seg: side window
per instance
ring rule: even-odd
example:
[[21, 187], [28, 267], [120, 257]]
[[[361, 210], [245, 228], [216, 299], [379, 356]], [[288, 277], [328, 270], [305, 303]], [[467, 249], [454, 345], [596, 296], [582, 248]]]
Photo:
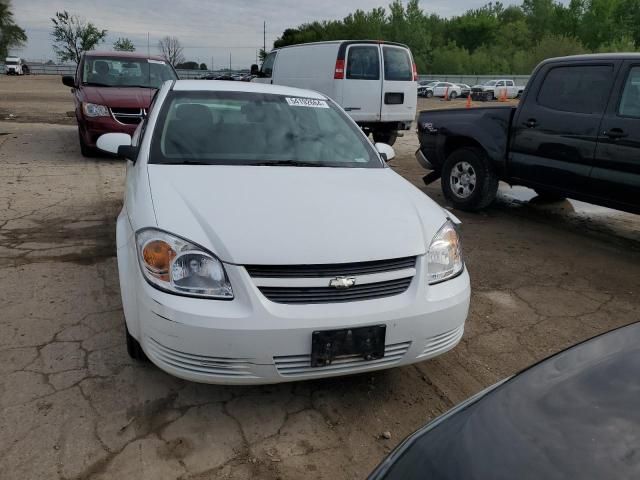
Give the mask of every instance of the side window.
[[271, 78], [273, 73], [273, 69], [277, 52], [272, 52], [267, 55], [263, 63], [261, 71], [264, 77]]
[[618, 110], [619, 115], [624, 116], [640, 118], [640, 66], [635, 66], [630, 69], [624, 88]]
[[556, 67], [549, 70], [544, 79], [537, 97], [537, 104], [555, 110], [569, 112], [590, 114], [603, 113], [613, 82], [613, 65], [587, 65], [585, 66], [568, 66]]
[[412, 65], [408, 50], [404, 48], [385, 46], [383, 48], [384, 72], [384, 78], [388, 81], [413, 81], [413, 72]]
[[438, 83], [434, 86], [437, 87], [445, 87], [446, 85], [445, 83], [441, 82], [439, 83]]
[[371, 80], [380, 80], [380, 71], [379, 48], [376, 46], [351, 46], [348, 52], [348, 56], [346, 74], [346, 79]]
[[496, 86], [501, 87], [501, 86], [505, 86], [505, 82], [504, 81], [501, 81], [497, 82]]
[[512, 81], [508, 81], [507, 80], [506, 85], [511, 87], [514, 86], [514, 82]]

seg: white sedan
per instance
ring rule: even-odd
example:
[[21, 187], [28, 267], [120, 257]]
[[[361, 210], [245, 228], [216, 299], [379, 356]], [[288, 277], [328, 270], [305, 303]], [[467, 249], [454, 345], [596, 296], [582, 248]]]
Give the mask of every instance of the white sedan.
[[469, 305], [470, 286], [453, 217], [385, 164], [395, 156], [392, 147], [382, 144], [373, 145], [340, 107], [320, 93], [280, 86], [238, 82], [184, 81], [167, 81], [158, 93], [150, 113], [132, 137], [119, 133], [104, 134], [98, 141], [99, 148], [128, 158], [125, 202], [117, 223], [117, 256], [129, 354], [136, 359], [148, 358], [160, 368], [177, 377], [208, 383], [259, 384], [341, 375], [411, 364], [438, 355], [454, 347], [462, 336]]

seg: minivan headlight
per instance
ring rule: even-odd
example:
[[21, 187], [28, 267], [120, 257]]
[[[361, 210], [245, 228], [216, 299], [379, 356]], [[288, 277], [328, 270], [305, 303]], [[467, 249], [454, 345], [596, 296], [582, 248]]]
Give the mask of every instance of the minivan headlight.
[[197, 245], [163, 231], [150, 228], [138, 231], [136, 235], [136, 241], [139, 263], [145, 279], [154, 286], [167, 292], [190, 296], [224, 299], [233, 299], [233, 291], [222, 262], [213, 255]]
[[109, 117], [109, 111], [107, 107], [103, 105], [96, 104], [85, 102], [83, 102], [83, 110], [85, 115], [89, 117]]
[[428, 269], [427, 267], [428, 284], [433, 284], [438, 283], [457, 276], [463, 269], [464, 265], [460, 240], [456, 230], [452, 222], [448, 220], [435, 235], [428, 249], [427, 256]]

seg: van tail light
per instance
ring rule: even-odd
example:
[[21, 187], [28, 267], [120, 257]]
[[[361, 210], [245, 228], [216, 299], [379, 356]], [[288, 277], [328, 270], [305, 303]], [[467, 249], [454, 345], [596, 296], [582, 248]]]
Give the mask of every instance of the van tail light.
[[340, 59], [339, 58], [336, 62], [335, 66], [334, 79], [344, 79], [344, 72], [345, 64], [344, 60]]
[[418, 79], [417, 67], [415, 63], [414, 62], [412, 67], [413, 73], [413, 81], [417, 81]]

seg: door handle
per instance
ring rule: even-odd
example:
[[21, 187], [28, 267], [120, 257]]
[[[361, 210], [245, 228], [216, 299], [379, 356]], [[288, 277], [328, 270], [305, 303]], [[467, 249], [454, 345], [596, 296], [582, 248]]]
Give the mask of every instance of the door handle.
[[611, 139], [616, 139], [623, 138], [629, 136], [622, 129], [618, 128], [613, 128], [611, 129], [603, 132], [603, 134]]
[[522, 124], [528, 128], [533, 128], [537, 126], [537, 122], [536, 119], [528, 119], [527, 121]]

